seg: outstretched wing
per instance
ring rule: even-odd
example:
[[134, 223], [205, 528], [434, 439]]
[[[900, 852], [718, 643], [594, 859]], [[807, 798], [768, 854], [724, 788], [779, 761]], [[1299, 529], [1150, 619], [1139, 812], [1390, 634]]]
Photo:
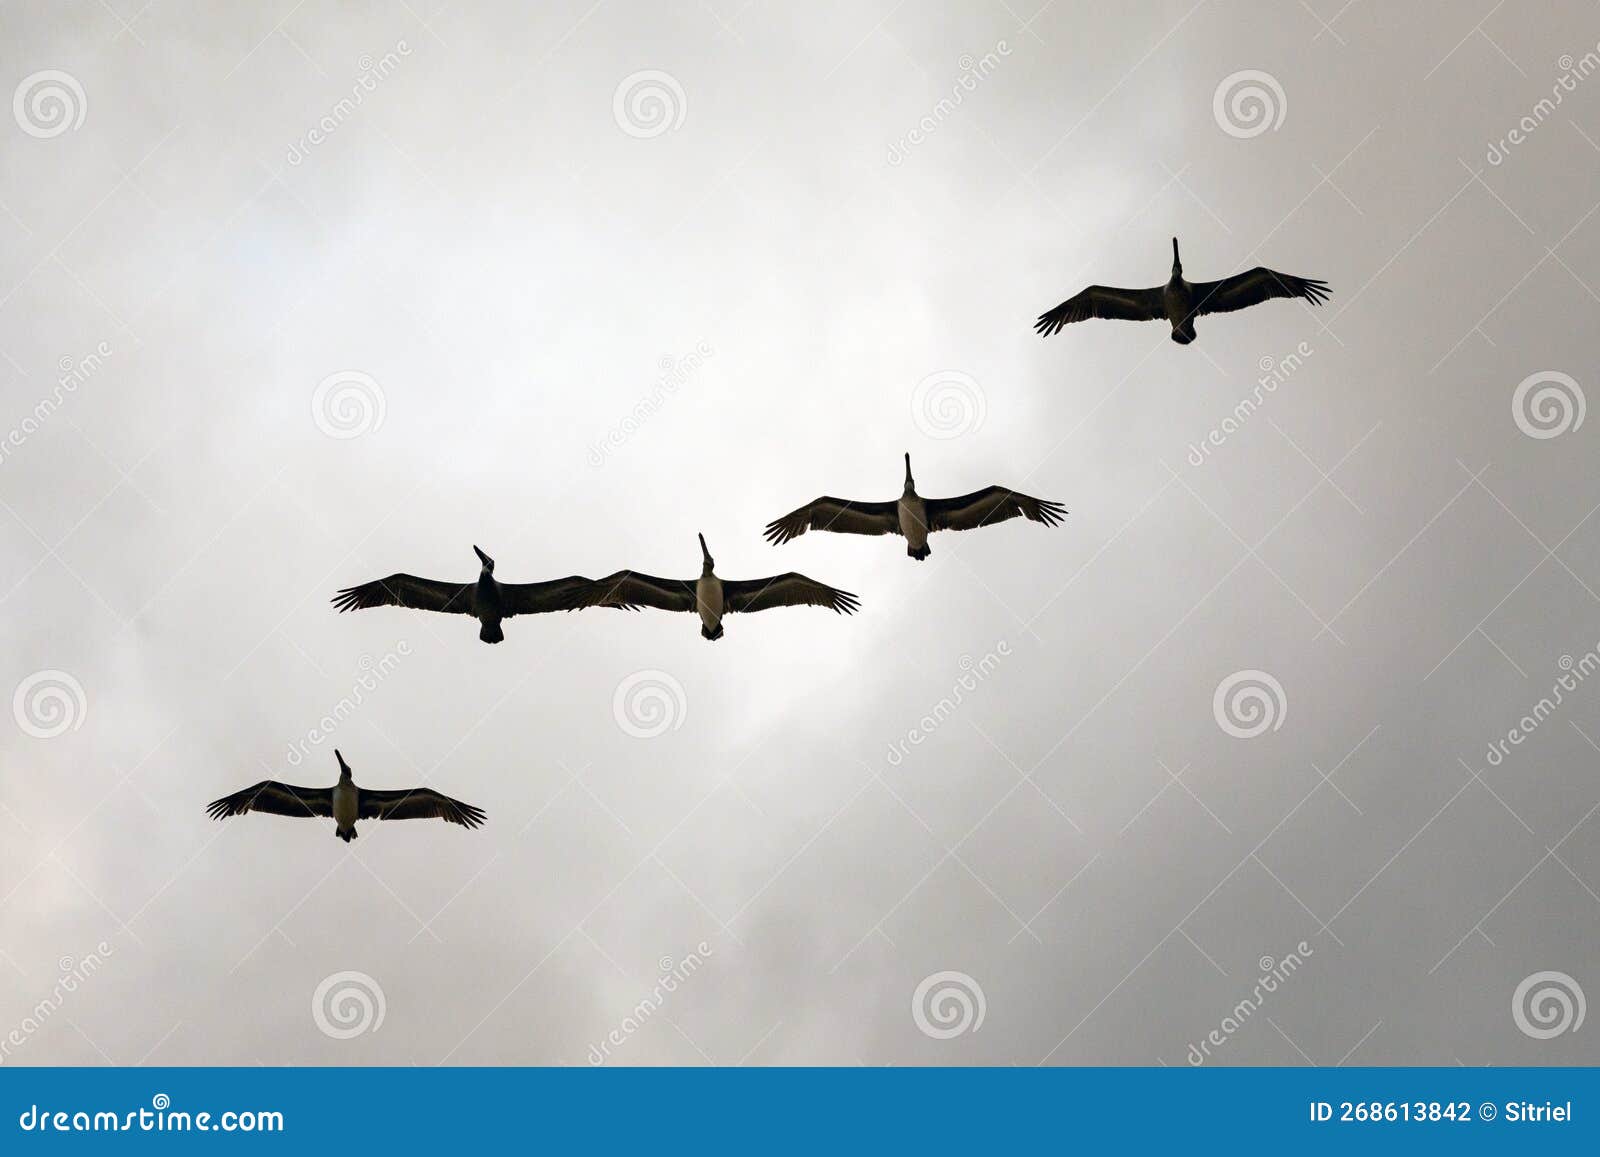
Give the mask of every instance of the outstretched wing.
[[768, 541], [775, 545], [782, 544], [811, 530], [868, 535], [880, 535], [900, 532], [896, 503], [846, 500], [828, 496], [823, 496], [768, 524], [764, 533]]
[[1299, 298], [1320, 306], [1331, 294], [1326, 282], [1277, 272], [1260, 266], [1248, 271], [1214, 282], [1198, 282], [1192, 284], [1196, 315], [1236, 311], [1276, 298]]
[[295, 817], [332, 817], [332, 789], [303, 787], [267, 780], [207, 804], [207, 813], [214, 820], [253, 811]]
[[663, 579], [627, 569], [575, 589], [564, 596], [562, 609], [573, 610], [593, 606], [610, 606], [631, 609], [647, 606], [665, 610], [685, 612], [695, 610], [696, 601], [694, 580]]
[[383, 606], [396, 606], [440, 612], [472, 614], [474, 583], [448, 583], [400, 573], [388, 577], [341, 590], [332, 601], [340, 612]]
[[423, 818], [437, 818], [469, 828], [476, 828], [484, 822], [485, 814], [482, 809], [444, 795], [432, 789], [420, 787], [408, 790], [381, 790], [359, 789], [358, 800], [358, 818], [365, 819], [393, 820]]
[[859, 601], [855, 595], [794, 572], [762, 579], [723, 581], [724, 611], [729, 612], [754, 612], [781, 606], [822, 606], [839, 613], [852, 614], [859, 608]]
[[996, 485], [960, 497], [924, 500], [929, 530], [967, 530], [1003, 521], [1019, 516], [1050, 526], [1058, 524], [1067, 512], [1061, 504], [1031, 497]]
[[1155, 320], [1165, 316], [1161, 288], [1131, 289], [1092, 285], [1038, 317], [1034, 327], [1041, 336], [1051, 336], [1067, 324], [1095, 318], [1141, 321]]
[[515, 584], [500, 584], [502, 614], [506, 617], [572, 609], [572, 600], [595, 585], [595, 581], [583, 576], [571, 576], [564, 578], [535, 583]]

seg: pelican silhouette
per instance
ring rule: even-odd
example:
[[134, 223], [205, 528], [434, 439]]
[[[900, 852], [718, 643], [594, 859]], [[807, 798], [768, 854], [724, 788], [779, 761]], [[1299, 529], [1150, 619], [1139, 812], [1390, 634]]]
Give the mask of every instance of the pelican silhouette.
[[1214, 282], [1187, 282], [1183, 277], [1177, 238], [1173, 238], [1172, 276], [1165, 286], [1143, 289], [1130, 289], [1092, 285], [1038, 317], [1034, 327], [1041, 336], [1051, 336], [1067, 324], [1095, 317], [1138, 321], [1167, 320], [1172, 326], [1171, 340], [1185, 345], [1195, 340], [1194, 318], [1202, 315], [1236, 311], [1276, 298], [1299, 298], [1318, 306], [1331, 295], [1326, 282], [1280, 273], [1261, 266]]
[[1057, 525], [1067, 512], [1059, 503], [1033, 498], [996, 484], [952, 499], [923, 498], [916, 493], [909, 456], [906, 452], [904, 491], [899, 500], [875, 502], [821, 497], [766, 525], [765, 538], [777, 546], [812, 530], [868, 535], [899, 534], [906, 538], [909, 557], [924, 560], [932, 552], [926, 541], [931, 531], [973, 529], [1021, 516], [1048, 526]]
[[627, 569], [603, 578], [568, 596], [569, 609], [600, 605], [630, 608], [649, 607], [678, 612], [697, 612], [701, 620], [701, 635], [709, 641], [724, 636], [723, 615], [738, 612], [750, 613], [782, 606], [818, 605], [842, 614], [853, 614], [860, 605], [856, 596], [794, 572], [766, 578], [747, 580], [724, 580], [714, 573], [715, 563], [702, 534], [698, 536], [703, 558], [703, 570], [698, 579], [663, 579]]
[[332, 817], [336, 822], [335, 836], [348, 843], [357, 837], [356, 822], [362, 819], [392, 820], [418, 818], [437, 818], [469, 828], [476, 828], [486, 819], [483, 810], [424, 787], [402, 790], [377, 790], [358, 787], [354, 782], [351, 769], [338, 750], [334, 750], [340, 769], [339, 781], [331, 787], [307, 788], [267, 779], [209, 804], [206, 811], [214, 820], [253, 811], [295, 817]]
[[542, 582], [518, 584], [501, 583], [494, 578], [495, 561], [474, 544], [473, 549], [483, 565], [476, 583], [450, 583], [399, 573], [339, 591], [332, 601], [340, 612], [386, 606], [471, 615], [481, 621], [480, 639], [487, 644], [500, 643], [504, 637], [500, 621], [513, 616], [557, 611], [567, 607], [567, 596], [593, 582], [584, 576], [574, 576]]

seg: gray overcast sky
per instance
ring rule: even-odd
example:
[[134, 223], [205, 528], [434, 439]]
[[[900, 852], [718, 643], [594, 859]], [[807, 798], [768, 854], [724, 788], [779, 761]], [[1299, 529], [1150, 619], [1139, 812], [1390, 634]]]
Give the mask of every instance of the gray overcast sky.
[[[602, 1044], [611, 1063], [1118, 1063], [1260, 1063], [1594, 1063], [1600, 1027], [1576, 1002], [1600, 994], [1600, 678], [1600, 482], [1593, 471], [1600, 238], [1600, 21], [1592, 4], [1144, 3], [517, 4], [11, 2], [0, 9], [4, 90], [16, 93], [0, 157], [0, 619], [12, 714], [0, 734], [0, 1027], [5, 1063], [588, 1063]], [[856, 618], [799, 609], [736, 617], [713, 646], [689, 616], [600, 612], [512, 620], [493, 649], [468, 621], [390, 609], [336, 616], [334, 590], [396, 571], [467, 581], [481, 544], [510, 581], [633, 568], [696, 575], [700, 531], [728, 578], [800, 570], [860, 594]], [[938, 536], [921, 565], [895, 540], [819, 535], [769, 548], [762, 524], [819, 494], [893, 498], [909, 449], [923, 494], [955, 495], [996, 481], [1068, 505], [1067, 523]], [[1332, 283], [1328, 307], [1283, 302], [1204, 320], [1186, 349], [1158, 326], [1092, 321], [1041, 341], [1031, 319], [1089, 282], [1142, 287], [1165, 280], [1175, 234], [1193, 279], [1261, 264]], [[205, 802], [265, 777], [330, 784], [337, 744], [369, 787], [432, 785], [487, 809], [486, 828], [367, 823], [347, 848], [326, 821], [204, 817]]]

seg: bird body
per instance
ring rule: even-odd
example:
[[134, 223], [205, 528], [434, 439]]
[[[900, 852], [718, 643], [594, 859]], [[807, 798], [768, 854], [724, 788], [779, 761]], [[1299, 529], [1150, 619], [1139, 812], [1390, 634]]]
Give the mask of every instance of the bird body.
[[1060, 504], [1027, 496], [996, 484], [952, 499], [923, 498], [916, 491], [907, 452], [904, 490], [899, 500], [880, 502], [821, 497], [766, 525], [765, 538], [777, 546], [811, 530], [868, 535], [899, 534], [907, 540], [907, 554], [920, 562], [931, 554], [927, 536], [933, 531], [973, 529], [1021, 516], [1048, 526], [1057, 525], [1067, 512]]
[[720, 638], [724, 632], [721, 622], [725, 604], [722, 580], [713, 573], [709, 563], [704, 572], [696, 581], [696, 608], [702, 623], [702, 636], [710, 641]]
[[1276, 298], [1298, 298], [1318, 306], [1329, 298], [1327, 282], [1280, 273], [1261, 266], [1214, 282], [1190, 282], [1184, 279], [1177, 238], [1173, 238], [1173, 263], [1169, 281], [1162, 287], [1135, 289], [1092, 285], [1038, 317], [1034, 328], [1043, 336], [1050, 336], [1068, 324], [1092, 318], [1144, 321], [1165, 319], [1170, 324], [1172, 341], [1187, 345], [1196, 339], [1194, 319], [1201, 315], [1236, 311]]
[[702, 534], [699, 538], [703, 559], [702, 574], [696, 579], [664, 579], [628, 569], [587, 584], [568, 595], [566, 609], [575, 610], [591, 606], [608, 606], [635, 609], [646, 607], [698, 614], [703, 638], [714, 641], [724, 635], [723, 617], [730, 613], [759, 611], [781, 606], [820, 606], [842, 614], [851, 614], [860, 607], [855, 595], [794, 572], [761, 579], [727, 581], [714, 573], [715, 564]]
[[339, 591], [332, 601], [340, 612], [390, 605], [438, 612], [470, 615], [480, 621], [480, 640], [491, 645], [503, 641], [502, 620], [520, 615], [552, 612], [566, 608], [569, 595], [593, 582], [585, 576], [574, 576], [541, 582], [516, 584], [502, 583], [494, 577], [495, 561], [474, 545], [482, 567], [476, 583], [449, 583], [401, 573]]
[[486, 815], [481, 809], [425, 787], [400, 790], [361, 789], [354, 783], [352, 771], [340, 752], [334, 751], [341, 771], [338, 782], [330, 788], [310, 788], [267, 780], [211, 802], [206, 811], [215, 820], [254, 811], [299, 818], [324, 817], [335, 819], [335, 836], [347, 843], [357, 837], [356, 822], [365, 819], [388, 820], [418, 818], [436, 818], [471, 829], [482, 825]]
[[927, 545], [928, 531], [926, 506], [923, 499], [915, 493], [914, 488], [909, 479], [909, 465], [906, 491], [897, 503], [896, 515], [900, 534], [907, 539], [907, 552], [910, 557], [919, 560], [925, 559], [932, 551]]

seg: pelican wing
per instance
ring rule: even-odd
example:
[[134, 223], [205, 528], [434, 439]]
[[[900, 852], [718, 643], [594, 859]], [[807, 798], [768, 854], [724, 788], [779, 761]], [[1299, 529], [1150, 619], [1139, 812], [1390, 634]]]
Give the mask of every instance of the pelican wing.
[[[502, 613], [506, 617], [571, 609], [573, 599], [595, 585], [594, 580], [581, 576], [571, 576], [564, 578], [534, 583], [516, 584], [501, 584], [502, 602]], [[612, 603], [604, 605], [621, 605]]]
[[896, 503], [846, 500], [828, 496], [823, 496], [768, 524], [764, 533], [768, 541], [775, 545], [781, 544], [805, 533], [808, 529], [866, 535], [880, 535], [900, 532]]
[[332, 601], [340, 612], [383, 606], [397, 606], [430, 611], [473, 614], [473, 592], [475, 584], [442, 582], [401, 573], [393, 575], [339, 591]]
[[625, 569], [599, 580], [588, 582], [566, 594], [563, 599], [563, 609], [570, 610], [593, 606], [610, 606], [631, 609], [647, 606], [670, 611], [689, 612], [696, 608], [695, 580], [664, 579]]
[[440, 819], [469, 828], [476, 828], [484, 822], [485, 814], [482, 809], [444, 795], [432, 789], [420, 787], [407, 790], [379, 790], [359, 789], [358, 801], [359, 805], [358, 818], [365, 819], [394, 820], [419, 818]]
[[1067, 512], [1061, 504], [1024, 495], [996, 485], [958, 497], [925, 500], [929, 530], [967, 530], [1007, 520], [1019, 516], [1050, 526], [1058, 524]]
[[1067, 324], [1094, 318], [1146, 321], [1165, 317], [1162, 288], [1132, 289], [1092, 285], [1038, 317], [1034, 327], [1041, 336], [1051, 336]]
[[839, 613], [852, 614], [859, 608], [859, 599], [854, 595], [793, 571], [769, 578], [723, 582], [724, 608], [726, 612], [754, 612], [781, 606], [822, 606]]
[[1331, 295], [1326, 282], [1277, 272], [1260, 266], [1253, 269], [1218, 281], [1192, 283], [1196, 315], [1236, 311], [1276, 298], [1300, 298], [1314, 305], [1321, 305]]
[[295, 817], [332, 817], [332, 789], [304, 787], [266, 780], [212, 802], [207, 807], [207, 814], [214, 819], [220, 819], [253, 811]]

